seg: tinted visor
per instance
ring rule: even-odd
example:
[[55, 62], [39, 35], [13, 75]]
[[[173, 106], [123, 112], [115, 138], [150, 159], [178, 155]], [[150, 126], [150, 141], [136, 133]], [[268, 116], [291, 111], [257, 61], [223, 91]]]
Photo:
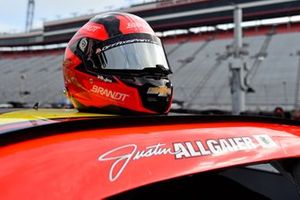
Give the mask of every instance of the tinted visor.
[[121, 37], [111, 39], [104, 42], [96, 48], [93, 56], [99, 68], [113, 70], [142, 70], [146, 68], [162, 68], [165, 70], [169, 70], [168, 62], [167, 62], [164, 50], [161, 43], [160, 39], [154, 36], [146, 34], [131, 34], [129, 35], [125, 35]]

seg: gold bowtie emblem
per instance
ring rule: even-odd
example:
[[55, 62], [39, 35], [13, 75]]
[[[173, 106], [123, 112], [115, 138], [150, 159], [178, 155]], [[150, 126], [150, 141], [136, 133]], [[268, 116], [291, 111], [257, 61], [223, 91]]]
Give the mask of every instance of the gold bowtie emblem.
[[160, 86], [158, 87], [150, 87], [147, 92], [147, 94], [157, 94], [158, 96], [162, 96], [164, 97], [168, 95], [171, 95], [171, 88], [169, 88], [165, 86]]

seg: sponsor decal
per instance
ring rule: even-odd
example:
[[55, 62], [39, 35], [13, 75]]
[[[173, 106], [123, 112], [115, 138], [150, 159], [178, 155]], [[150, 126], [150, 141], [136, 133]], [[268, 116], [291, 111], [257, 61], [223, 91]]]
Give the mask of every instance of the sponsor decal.
[[218, 155], [230, 152], [233, 152], [243, 150], [249, 150], [254, 149], [257, 147], [256, 145], [250, 137], [236, 137], [234, 138], [210, 139], [206, 140], [204, 143], [199, 140], [192, 142], [185, 142], [173, 143], [173, 148], [174, 146], [175, 151], [180, 152], [175, 155], [175, 159], [179, 159], [186, 158], [201, 156], [212, 155]]
[[89, 24], [85, 24], [87, 25], [83, 26], [83, 30], [84, 29], [90, 32], [95, 32], [101, 29], [101, 27]]
[[109, 171], [109, 180], [112, 182], [117, 180], [121, 175], [129, 163], [136, 161], [136, 160], [166, 155], [170, 155], [174, 156], [174, 159], [177, 160], [188, 158], [195, 158], [203, 156], [220, 156], [230, 152], [247, 151], [259, 148], [267, 149], [272, 148], [277, 148], [278, 146], [272, 139], [270, 136], [263, 134], [259, 135], [240, 137], [236, 137], [213, 139], [208, 139], [204, 141], [200, 140], [180, 142], [174, 142], [173, 144], [169, 145], [162, 143], [152, 145], [139, 149], [137, 144], [129, 144], [117, 147], [99, 156], [98, 160], [103, 162], [106, 161], [113, 161]]
[[103, 51], [119, 46], [127, 44], [136, 43], [156, 43], [152, 40], [148, 39], [141, 39], [135, 38], [137, 39], [132, 39], [123, 41], [119, 41], [115, 43], [107, 45], [103, 47], [102, 46], [102, 51]]
[[92, 92], [96, 94], [100, 94], [99, 95], [107, 97], [117, 101], [125, 101], [126, 98], [130, 96], [129, 95], [124, 93], [118, 92], [111, 90], [95, 85], [93, 85], [91, 91]]
[[112, 80], [106, 77], [99, 75], [96, 77], [100, 80], [104, 82], [110, 83], [114, 82]]
[[[138, 159], [145, 158], [155, 156], [170, 154], [176, 154], [176, 152], [173, 152], [170, 147], [165, 147], [165, 144], [160, 144], [160, 143], [155, 145], [149, 146], [142, 150], [137, 150], [138, 146], [135, 144], [130, 144], [118, 147], [107, 152], [101, 155], [98, 159], [100, 161], [106, 161], [113, 160], [114, 162], [111, 167], [109, 173], [109, 180], [112, 182], [119, 178], [119, 177], [122, 173], [130, 161], [140, 160]], [[128, 152], [126, 153], [124, 155], [124, 152]]]
[[88, 42], [86, 38], [84, 38], [80, 40], [79, 47], [82, 52], [85, 52], [85, 50], [88, 44]]
[[143, 28], [144, 26], [144, 24], [142, 23], [132, 22], [128, 22], [126, 28], [129, 29]]
[[169, 95], [171, 95], [171, 88], [169, 88], [165, 86], [161, 86], [157, 87], [150, 87], [147, 92], [147, 94], [157, 94], [159, 96], [165, 97]]
[[255, 135], [253, 136], [260, 145], [264, 148], [272, 148], [277, 147], [277, 145], [272, 139], [269, 135]]

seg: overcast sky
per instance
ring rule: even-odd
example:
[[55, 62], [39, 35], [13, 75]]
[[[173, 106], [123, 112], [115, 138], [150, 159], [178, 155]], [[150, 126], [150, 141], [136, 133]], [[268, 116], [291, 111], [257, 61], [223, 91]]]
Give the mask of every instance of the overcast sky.
[[[144, 2], [144, 0], [35, 0], [35, 8], [34, 23], [34, 27], [41, 27], [43, 20], [53, 20], [61, 18], [68, 18], [72, 16], [76, 13], [80, 15], [86, 14], [91, 12], [99, 12], [110, 9], [116, 9], [122, 7], [127, 7], [131, 4], [135, 4], [140, 2]], [[25, 30], [26, 16], [27, 6], [28, 0], [0, 0], [0, 6], [1, 10], [0, 17], [0, 32], [21, 32]]]

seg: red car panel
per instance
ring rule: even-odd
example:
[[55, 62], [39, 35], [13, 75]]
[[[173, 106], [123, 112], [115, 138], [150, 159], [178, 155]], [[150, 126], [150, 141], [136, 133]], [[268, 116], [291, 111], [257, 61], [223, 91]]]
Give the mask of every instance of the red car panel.
[[195, 123], [159, 124], [144, 124], [132, 126], [118, 126], [116, 118], [116, 127], [112, 126], [86, 129], [78, 126], [79, 131], [63, 131], [57, 130], [55, 134], [9, 144], [0, 148], [0, 189], [1, 199], [102, 199], [124, 191], [155, 182], [185, 175], [226, 167], [269, 160], [296, 157], [300, 157], [300, 127], [292, 125], [282, 125], [274, 123], [246, 122], [233, 121], [229, 122], [199, 122]]

